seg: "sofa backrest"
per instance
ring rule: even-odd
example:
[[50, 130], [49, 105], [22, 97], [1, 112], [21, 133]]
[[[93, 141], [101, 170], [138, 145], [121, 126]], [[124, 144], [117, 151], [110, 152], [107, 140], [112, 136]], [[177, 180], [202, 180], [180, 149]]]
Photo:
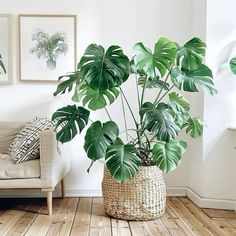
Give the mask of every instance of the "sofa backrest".
[[26, 123], [27, 122], [10, 122], [0, 121], [0, 152], [1, 154], [5, 154], [9, 152], [9, 147], [11, 143], [20, 130], [23, 128]]

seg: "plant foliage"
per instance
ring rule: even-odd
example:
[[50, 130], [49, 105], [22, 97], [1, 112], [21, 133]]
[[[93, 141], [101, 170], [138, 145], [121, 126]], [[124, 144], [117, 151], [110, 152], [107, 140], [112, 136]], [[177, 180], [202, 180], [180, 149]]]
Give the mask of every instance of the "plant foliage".
[[[88, 46], [79, 63], [76, 71], [63, 76], [65, 81], [60, 82], [54, 95], [63, 94], [67, 92], [73, 92], [72, 101], [78, 103], [82, 103], [85, 108], [72, 105], [60, 109], [54, 113], [53, 118], [56, 124], [57, 138], [62, 142], [71, 140], [77, 133], [83, 129], [88, 122], [89, 110], [104, 110], [110, 120], [104, 123], [98, 121], [92, 122], [85, 135], [85, 141], [84, 148], [88, 156], [93, 162], [100, 159], [105, 159], [106, 166], [115, 180], [120, 183], [130, 180], [137, 172], [141, 165], [157, 165], [163, 172], [169, 172], [175, 169], [180, 162], [187, 147], [187, 142], [183, 140], [179, 141], [179, 133], [183, 130], [193, 138], [201, 137], [203, 130], [203, 123], [200, 119], [192, 117], [190, 103], [181, 93], [182, 91], [191, 92], [198, 92], [200, 88], [212, 95], [217, 92], [214, 86], [212, 72], [203, 62], [206, 44], [198, 38], [193, 38], [182, 46], [166, 38], [160, 38], [155, 44], [153, 51], [148, 48], [141, 42], [134, 45], [134, 55], [130, 61], [119, 46], [113, 45], [105, 49], [100, 45], [92, 44]], [[124, 115], [125, 131], [120, 133], [118, 127], [109, 112], [109, 105], [115, 102], [119, 95], [121, 99], [121, 109], [117, 109], [116, 116]], [[135, 77], [137, 87], [129, 98], [124, 91], [122, 86], [129, 77]], [[139, 114], [136, 114], [130, 102], [136, 91]], [[132, 127], [128, 127], [126, 118], [128, 109], [134, 122]], [[147, 96], [147, 90], [151, 89], [153, 96]], [[126, 134], [126, 141], [122, 140], [122, 133]]]

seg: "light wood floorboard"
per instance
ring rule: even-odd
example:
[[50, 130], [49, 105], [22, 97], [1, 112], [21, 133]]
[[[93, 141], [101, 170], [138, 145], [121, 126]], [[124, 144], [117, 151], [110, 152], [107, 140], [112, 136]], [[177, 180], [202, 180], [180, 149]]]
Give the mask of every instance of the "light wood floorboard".
[[105, 214], [102, 198], [53, 198], [52, 216], [47, 215], [46, 199], [0, 199], [0, 236], [18, 236], [22, 235], [31, 236], [86, 236], [157, 236], [161, 235], [182, 236], [209, 236], [236, 236], [236, 226], [235, 211], [230, 211], [207, 209], [200, 209], [191, 201], [187, 198], [181, 197], [169, 197], [167, 200], [167, 206], [166, 213], [159, 219], [151, 221], [129, 221], [114, 219]]

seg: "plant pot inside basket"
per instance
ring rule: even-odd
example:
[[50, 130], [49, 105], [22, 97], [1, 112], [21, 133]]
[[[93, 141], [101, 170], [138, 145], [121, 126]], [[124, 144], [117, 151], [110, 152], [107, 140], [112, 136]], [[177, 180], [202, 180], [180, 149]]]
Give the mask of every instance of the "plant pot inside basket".
[[165, 213], [166, 201], [166, 186], [163, 177], [162, 173], [158, 167], [154, 166], [142, 166], [133, 179], [127, 182], [120, 184], [113, 180], [107, 168], [104, 168], [104, 176], [102, 184], [102, 188], [104, 201], [104, 205], [106, 213], [115, 218], [127, 220], [146, 220], [157, 219]]

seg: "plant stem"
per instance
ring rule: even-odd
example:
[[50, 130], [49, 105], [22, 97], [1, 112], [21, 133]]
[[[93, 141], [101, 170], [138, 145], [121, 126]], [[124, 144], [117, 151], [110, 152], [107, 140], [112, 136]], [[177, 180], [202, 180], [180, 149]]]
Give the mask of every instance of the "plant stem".
[[129, 109], [133, 119], [136, 127], [136, 131], [139, 145], [139, 147], [141, 143], [139, 131], [138, 129], [140, 128], [138, 127], [139, 125], [136, 119], [135, 118], [134, 114], [126, 97], [122, 89], [120, 87], [120, 91], [123, 97], [126, 102], [127, 105]]
[[134, 114], [132, 110], [126, 97], [122, 89], [120, 88], [121, 93], [123, 96], [129, 109], [133, 119], [136, 126], [138, 125], [138, 123], [135, 118]]
[[161, 89], [160, 89], [158, 94], [153, 104], [155, 105], [157, 102], [162, 92], [162, 90], [163, 90], [169, 76], [170, 72], [171, 71], [169, 71], [162, 86]]
[[125, 110], [124, 105], [123, 95], [121, 92], [121, 99], [123, 114], [125, 126], [126, 138], [127, 142], [128, 140], [128, 134], [127, 123]]
[[138, 83], [137, 74], [135, 74], [136, 83], [136, 87], [138, 100], [139, 110], [141, 108], [140, 95], [139, 96]]
[[110, 120], [112, 121], [112, 119], [107, 109], [105, 108], [107, 107], [104, 108]]
[[156, 103], [157, 104], [164, 98], [167, 93], [169, 93], [169, 92], [174, 86], [173, 84], [160, 98]]
[[173, 66], [174, 65], [172, 65], [169, 70], [164, 82], [156, 98], [154, 102], [154, 105], [157, 105], [157, 103], [159, 100], [160, 94], [161, 96], [162, 90], [163, 90], [165, 85], [167, 81]]
[[146, 83], [147, 77], [145, 77], [145, 81], [143, 87], [141, 98], [141, 105], [140, 108], [143, 104], [144, 96], [146, 87]]

